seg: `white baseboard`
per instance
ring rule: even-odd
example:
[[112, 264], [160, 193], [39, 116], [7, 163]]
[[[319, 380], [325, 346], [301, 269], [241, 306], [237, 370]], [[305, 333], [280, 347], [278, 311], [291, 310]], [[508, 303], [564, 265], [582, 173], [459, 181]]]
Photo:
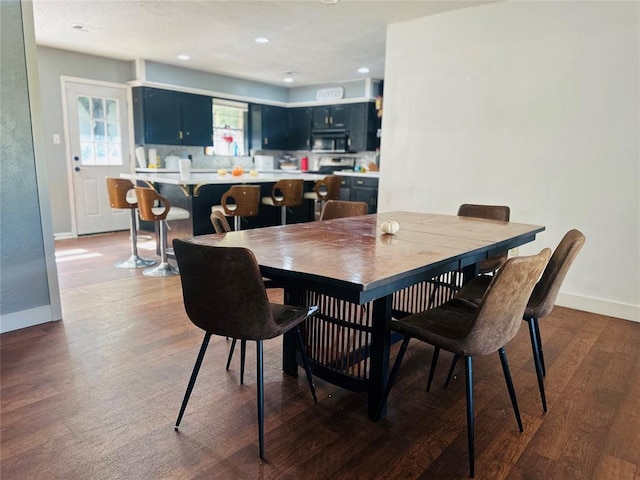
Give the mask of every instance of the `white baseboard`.
[[636, 322], [640, 322], [640, 307], [638, 306], [624, 304], [598, 299], [571, 294], [564, 294], [560, 292], [557, 298], [556, 305], [574, 309], [632, 321]]
[[52, 318], [52, 310], [50, 305], [49, 305], [39, 307], [3, 315], [0, 315], [0, 333], [3, 333], [48, 322], [49, 322], [61, 319]]
[[54, 240], [60, 240], [76, 238], [76, 236], [71, 232], [63, 232], [61, 233], [54, 233]]

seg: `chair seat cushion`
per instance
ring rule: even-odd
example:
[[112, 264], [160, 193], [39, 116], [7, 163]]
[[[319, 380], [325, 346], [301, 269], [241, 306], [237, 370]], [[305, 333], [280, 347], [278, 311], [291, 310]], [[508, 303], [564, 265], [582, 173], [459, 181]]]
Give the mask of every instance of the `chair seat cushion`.
[[[188, 210], [178, 207], [171, 207], [167, 214], [166, 221], [179, 220], [190, 219], [190, 214]], [[161, 215], [165, 212], [165, 207], [153, 207], [152, 211], [154, 215]]]
[[306, 318], [309, 310], [307, 307], [297, 307], [288, 305], [274, 304], [270, 304], [270, 305], [274, 320], [278, 328], [271, 332], [271, 335], [264, 339], [273, 338], [289, 331]]
[[318, 199], [318, 195], [313, 191], [309, 192], [305, 192], [303, 195], [303, 198], [306, 199], [312, 200], [316, 200]]
[[469, 301], [477, 305], [479, 305], [493, 277], [488, 275], [478, 275], [466, 284], [456, 293], [455, 297]]
[[462, 342], [468, 334], [478, 307], [474, 303], [461, 299], [453, 299], [438, 307], [404, 318], [401, 322], [397, 321], [388, 322], [387, 327], [391, 330], [420, 340], [448, 351], [461, 355], [466, 355], [467, 353]]
[[262, 197], [261, 201], [263, 205], [277, 206], [274, 202], [272, 197], [268, 196], [270, 197]]

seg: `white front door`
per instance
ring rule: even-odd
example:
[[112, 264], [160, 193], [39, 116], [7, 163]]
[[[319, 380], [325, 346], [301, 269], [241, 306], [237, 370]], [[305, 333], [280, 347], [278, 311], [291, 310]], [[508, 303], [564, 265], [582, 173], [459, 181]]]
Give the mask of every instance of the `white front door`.
[[75, 211], [76, 234], [80, 235], [129, 229], [130, 211], [111, 209], [106, 184], [106, 177], [118, 177], [120, 173], [131, 172], [131, 162], [127, 118], [127, 88], [78, 83], [67, 81], [65, 85], [67, 100], [67, 111], [69, 142], [71, 157], [72, 194]]

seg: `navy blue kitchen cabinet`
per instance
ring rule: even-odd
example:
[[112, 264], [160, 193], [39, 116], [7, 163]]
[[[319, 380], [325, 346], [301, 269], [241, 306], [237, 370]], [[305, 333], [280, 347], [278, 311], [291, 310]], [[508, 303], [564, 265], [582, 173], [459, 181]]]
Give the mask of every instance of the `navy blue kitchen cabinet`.
[[133, 91], [135, 140], [137, 144], [150, 144], [196, 146], [212, 146], [213, 125], [212, 110], [212, 98], [207, 96], [172, 91], [147, 87], [134, 87]]
[[288, 140], [289, 120], [287, 108], [266, 105], [254, 104], [249, 105], [250, 133], [249, 132], [250, 143], [250, 148], [255, 149], [284, 150], [288, 150]]
[[311, 143], [312, 109], [311, 107], [299, 107], [297, 108], [290, 108], [288, 112], [289, 128], [289, 135], [288, 150], [309, 150]]
[[373, 151], [379, 147], [379, 141], [377, 137], [378, 120], [374, 104], [373, 102], [350, 104], [348, 110], [347, 122], [348, 138], [348, 152]]
[[339, 104], [337, 105], [332, 105], [313, 107], [312, 112], [312, 130], [333, 129], [346, 129], [348, 113], [348, 104]]

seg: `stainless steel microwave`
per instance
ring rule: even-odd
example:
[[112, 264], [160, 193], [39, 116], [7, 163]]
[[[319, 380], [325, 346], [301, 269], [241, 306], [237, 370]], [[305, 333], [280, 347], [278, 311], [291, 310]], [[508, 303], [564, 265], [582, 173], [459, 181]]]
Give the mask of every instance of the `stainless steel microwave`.
[[346, 153], [348, 148], [348, 138], [345, 130], [323, 130], [319, 131], [313, 131], [311, 137], [311, 149], [313, 152], [324, 153]]

